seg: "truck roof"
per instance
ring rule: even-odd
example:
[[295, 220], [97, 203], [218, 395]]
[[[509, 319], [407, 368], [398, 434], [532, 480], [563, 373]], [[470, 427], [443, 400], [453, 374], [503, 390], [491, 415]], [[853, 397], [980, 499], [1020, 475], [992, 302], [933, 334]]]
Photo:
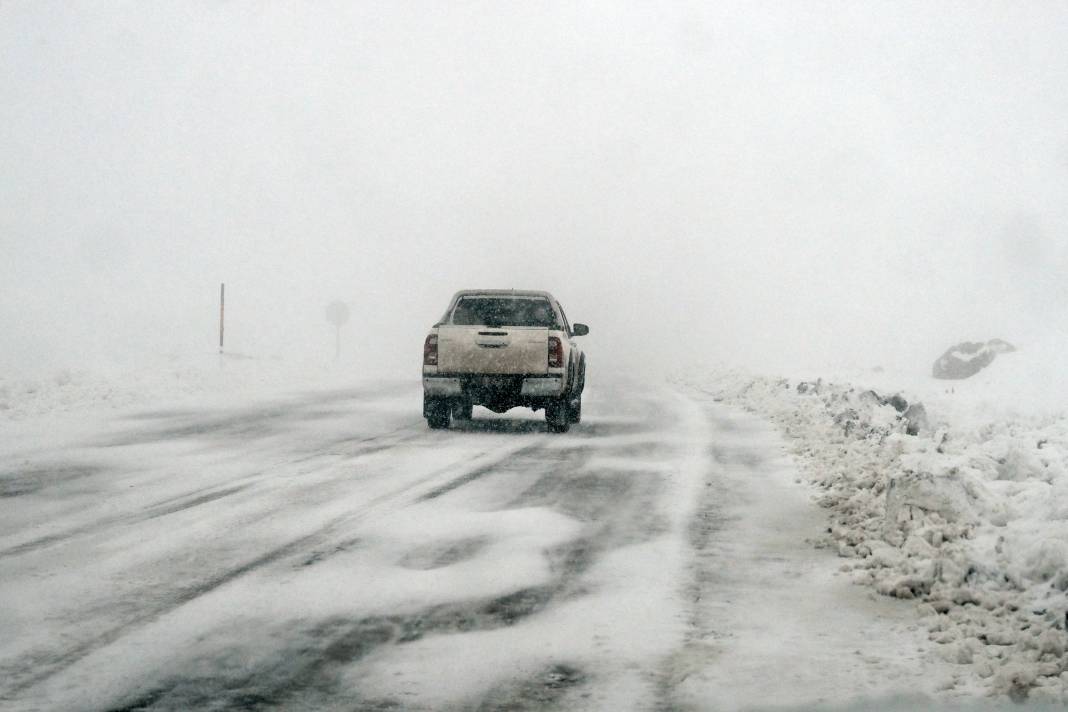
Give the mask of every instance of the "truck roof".
[[453, 298], [454, 300], [462, 296], [475, 295], [496, 295], [509, 296], [532, 297], [542, 297], [554, 299], [548, 291], [533, 290], [499, 289], [470, 289], [457, 292]]

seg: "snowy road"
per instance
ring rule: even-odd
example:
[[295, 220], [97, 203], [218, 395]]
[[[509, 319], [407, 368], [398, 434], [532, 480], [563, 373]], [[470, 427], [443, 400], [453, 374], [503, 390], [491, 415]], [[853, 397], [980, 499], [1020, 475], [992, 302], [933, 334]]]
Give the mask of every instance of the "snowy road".
[[0, 487], [0, 706], [12, 709], [572, 709], [728, 709], [767, 704], [792, 705], [931, 690], [941, 681], [923, 661], [925, 638], [915, 631], [911, 607], [879, 600], [833, 576], [837, 562], [804, 541], [819, 534], [823, 522], [768, 425], [684, 390], [601, 385], [588, 390], [585, 421], [566, 435], [550, 435], [535, 415], [502, 418], [476, 408], [476, 421], [447, 431], [429, 431], [419, 416], [419, 393], [409, 383], [309, 393], [238, 407], [207, 406], [137, 413], [64, 434], [42, 421], [4, 439]]

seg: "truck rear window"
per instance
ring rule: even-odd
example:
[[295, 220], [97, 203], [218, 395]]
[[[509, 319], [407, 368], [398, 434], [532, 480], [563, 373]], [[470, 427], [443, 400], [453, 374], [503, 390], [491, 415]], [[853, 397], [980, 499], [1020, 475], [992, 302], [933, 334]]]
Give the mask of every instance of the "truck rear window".
[[540, 298], [500, 297], [461, 297], [452, 314], [453, 325], [516, 326], [558, 328], [556, 316], [548, 300]]

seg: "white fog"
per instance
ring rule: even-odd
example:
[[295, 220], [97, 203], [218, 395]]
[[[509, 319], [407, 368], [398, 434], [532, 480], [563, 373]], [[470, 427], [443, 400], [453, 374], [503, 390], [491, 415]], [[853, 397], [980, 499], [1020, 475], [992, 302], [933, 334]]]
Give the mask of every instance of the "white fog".
[[[412, 370], [403, 359], [457, 288], [548, 288], [599, 329], [598, 356], [647, 348], [652, 361], [686, 354], [771, 365], [887, 364], [923, 369], [951, 342], [999, 337], [1023, 343], [1065, 334], [1068, 211], [1068, 55], [1064, 51], [1068, 12], [1058, 4], [1002, 5], [858, 4], [565, 4], [229, 3], [128, 4], [7, 3], [1, 11], [2, 206], [4, 368], [76, 367], [93, 360], [213, 351], [218, 282], [231, 285], [231, 347], [257, 357], [330, 350], [322, 309], [333, 298], [350, 302], [363, 337], [345, 355], [354, 368]], [[656, 353], [656, 342], [670, 342], [672, 354]]]
[[[920, 565], [986, 572], [987, 610], [1029, 607], [1041, 586], [1068, 585], [1064, 497], [1068, 496], [1068, 73], [1068, 5], [1056, 2], [215, 2], [20, 2], [0, 2], [0, 457], [0, 604], [38, 600], [0, 618], [0, 705], [58, 710], [86, 691], [89, 709], [274, 708], [532, 708], [745, 709], [761, 705], [835, 703], [918, 692], [943, 701], [1068, 700], [1068, 638], [1061, 620], [1053, 642], [984, 657], [992, 622], [954, 617], [953, 637], [928, 619], [954, 587]], [[256, 699], [187, 691], [189, 660], [172, 660], [147, 642], [160, 626], [193, 637], [216, 595], [242, 606], [244, 579], [172, 608], [99, 616], [145, 594], [125, 572], [164, 564], [240, 528], [261, 500], [227, 503], [261, 486], [308, 507], [210, 559], [220, 572], [346, 512], [344, 503], [397, 497], [401, 491], [332, 478], [347, 463], [360, 472], [403, 474], [421, 504], [377, 513], [346, 536], [379, 543], [344, 555], [372, 571], [428, 529], [489, 543], [455, 566], [509, 571], [516, 589], [553, 591], [519, 644], [452, 631], [351, 659], [299, 701], [257, 687]], [[725, 506], [741, 518], [783, 516], [794, 542], [829, 541], [783, 553], [791, 572], [843, 568], [833, 590], [808, 577], [813, 602], [838, 602], [856, 628], [834, 645], [862, 646], [864, 621], [879, 617], [884, 648], [862, 659], [897, 660], [896, 646], [932, 645], [901, 663], [844, 669], [832, 644], [819, 649], [839, 677], [766, 697], [742, 647], [733, 669], [697, 655], [716, 625], [648, 638], [648, 650], [620, 652], [641, 629], [607, 628], [556, 599], [604, 589], [606, 610], [655, 599], [665, 619], [722, 620], [762, 666], [784, 665], [747, 626], [762, 615], [720, 606], [723, 589], [775, 610], [783, 601], [758, 596], [759, 564], [715, 587], [700, 575], [707, 552], [778, 546], [765, 531], [730, 528], [698, 547], [692, 523]], [[456, 291], [464, 289], [546, 290], [591, 333], [567, 347], [589, 358], [587, 413], [553, 446], [551, 403], [523, 401], [541, 414], [500, 416], [510, 403], [465, 400], [434, 434], [433, 407], [419, 402], [420, 348]], [[598, 503], [538, 485], [554, 457], [556, 478], [607, 469], [619, 480], [645, 471], [659, 486], [633, 484], [605, 500], [637, 510], [663, 507], [664, 548], [617, 560], [621, 544], [589, 532], [615, 530]], [[217, 513], [144, 531], [184, 542], [142, 548], [78, 538], [125, 510], [142, 527], [158, 502], [224, 493]], [[499, 651], [529, 678], [548, 668], [571, 680], [560, 698], [458, 673], [448, 691], [427, 667], [449, 659], [456, 649]], [[388, 577], [343, 615], [398, 616], [416, 600], [442, 607], [472, 594], [438, 581], [407, 588]], [[931, 366], [956, 345], [994, 339], [1014, 345], [972, 380], [934, 380]], [[556, 581], [553, 551], [577, 539], [599, 542], [593, 568]], [[280, 489], [296, 453], [339, 498], [328, 502]], [[967, 496], [920, 494], [902, 504], [890, 500], [916, 471], [961, 481]], [[576, 645], [539, 668], [525, 648], [575, 624]], [[90, 590], [86, 601], [40, 598], [33, 577], [50, 573]], [[612, 588], [625, 571], [652, 578], [659, 559], [672, 571], [662, 589]], [[887, 534], [900, 505], [939, 513], [919, 529]], [[55, 573], [71, 562], [122, 549], [97, 572]], [[323, 312], [335, 300], [350, 307], [335, 360], [335, 332]], [[584, 632], [627, 661], [598, 668]], [[389, 457], [345, 450], [356, 437], [390, 443]], [[765, 479], [775, 502], [756, 505], [741, 483]], [[679, 590], [697, 579], [712, 587], [694, 611]], [[516, 517], [475, 526], [448, 507]], [[322, 580], [300, 579], [318, 597], [347, 574], [343, 566]], [[219, 284], [226, 283], [225, 357], [219, 357]], [[923, 423], [888, 400], [895, 393], [926, 407]], [[263, 645], [231, 631], [210, 646]], [[133, 649], [152, 649], [151, 669], [135, 669]], [[524, 527], [559, 529], [543, 541], [525, 538]], [[179, 657], [212, 656], [186, 640]], [[920, 610], [879, 607], [913, 597]], [[168, 472], [197, 472], [181, 486]], [[389, 671], [407, 674], [403, 694]]]

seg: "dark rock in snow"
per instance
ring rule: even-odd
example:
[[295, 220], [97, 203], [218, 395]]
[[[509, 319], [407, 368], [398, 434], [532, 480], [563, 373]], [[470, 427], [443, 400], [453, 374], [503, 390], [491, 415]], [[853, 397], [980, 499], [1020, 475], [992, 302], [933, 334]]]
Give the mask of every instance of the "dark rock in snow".
[[906, 434], [914, 436], [929, 433], [931, 430], [925, 408], [921, 403], [913, 403], [903, 412], [902, 417], [906, 422]]
[[[858, 397], [859, 403], [870, 408], [874, 408], [888, 405], [894, 408], [905, 425], [905, 432], [910, 435], [917, 435], [930, 432], [930, 428], [925, 408], [920, 403], [910, 404], [904, 396], [898, 393], [888, 397], [883, 397], [873, 390], [868, 390], [861, 393]], [[853, 429], [859, 417], [854, 410], [848, 410], [837, 415], [834, 422], [847, 434]]]
[[948, 349], [934, 364], [932, 371], [933, 377], [940, 379], [957, 380], [966, 379], [978, 373], [991, 364], [998, 354], [1011, 352], [1017, 350], [1014, 346], [1000, 339], [993, 339], [987, 342], [962, 342]]
[[894, 394], [885, 400], [885, 404], [893, 406], [898, 413], [904, 413], [909, 407], [908, 401], [901, 394]]
[[873, 390], [867, 390], [860, 394], [859, 399], [861, 402], [872, 407], [890, 405], [900, 414], [905, 412], [909, 407], [909, 403], [907, 399], [899, 393], [885, 398]]

